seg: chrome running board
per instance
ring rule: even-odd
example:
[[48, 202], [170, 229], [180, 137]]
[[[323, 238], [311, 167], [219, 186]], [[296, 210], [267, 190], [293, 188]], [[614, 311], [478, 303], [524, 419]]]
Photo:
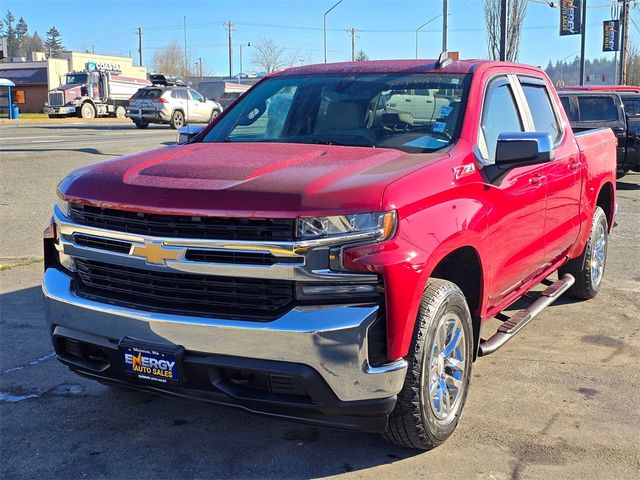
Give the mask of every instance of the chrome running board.
[[526, 308], [518, 311], [510, 317], [502, 316], [506, 320], [489, 339], [480, 341], [478, 356], [485, 356], [493, 353], [505, 344], [526, 326], [530, 322], [535, 318], [547, 307], [553, 303], [567, 290], [574, 284], [575, 280], [571, 274], [566, 274], [541, 293], [540, 297], [538, 298]]

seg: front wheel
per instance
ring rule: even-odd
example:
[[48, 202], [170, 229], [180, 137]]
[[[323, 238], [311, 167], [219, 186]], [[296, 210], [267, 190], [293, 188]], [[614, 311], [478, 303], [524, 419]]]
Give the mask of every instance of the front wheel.
[[471, 316], [464, 295], [456, 285], [445, 280], [431, 279], [423, 294], [409, 354], [407, 376], [384, 434], [385, 438], [400, 446], [423, 450], [429, 450], [441, 444], [454, 432], [460, 419], [465, 403], [470, 380], [473, 351], [473, 335]]
[[589, 239], [582, 255], [576, 259], [572, 260], [559, 270], [559, 274], [571, 273], [575, 278], [575, 283], [567, 292], [570, 297], [582, 300], [587, 300], [596, 296], [601, 288], [606, 264], [608, 240], [608, 223], [606, 215], [601, 207], [596, 207], [593, 216]]
[[210, 119], [210, 122], [214, 121], [218, 116], [221, 112], [218, 110], [214, 109], [212, 112]]
[[80, 112], [80, 118], [87, 119], [92, 119], [96, 117], [96, 110], [94, 106], [89, 102], [85, 102], [81, 107]]
[[184, 115], [181, 111], [177, 110], [175, 110], [171, 118], [170, 123], [171, 128], [176, 129], [178, 129], [185, 125], [185, 120]]
[[141, 121], [134, 121], [135, 126], [139, 129], [146, 129], [149, 125], [149, 123]]

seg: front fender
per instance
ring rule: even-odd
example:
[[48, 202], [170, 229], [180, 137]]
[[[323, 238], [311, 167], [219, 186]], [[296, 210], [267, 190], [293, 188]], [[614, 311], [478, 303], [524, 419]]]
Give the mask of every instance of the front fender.
[[[351, 248], [344, 251], [343, 263], [346, 268], [377, 273], [384, 278], [387, 321], [388, 358], [392, 360], [404, 357], [408, 353], [423, 292], [432, 273], [442, 259], [452, 252], [463, 247], [472, 247], [477, 252], [481, 262], [485, 255], [486, 229], [476, 217], [484, 215], [482, 205], [477, 202], [466, 202], [462, 199], [457, 199], [450, 202], [444, 202], [423, 211], [417, 211], [399, 221], [398, 232], [395, 238], [385, 243]], [[483, 275], [483, 284], [486, 284], [486, 269], [482, 269]], [[477, 229], [460, 228], [473, 224]], [[452, 209], [461, 215], [451, 215]], [[442, 219], [439, 223], [434, 219]]]

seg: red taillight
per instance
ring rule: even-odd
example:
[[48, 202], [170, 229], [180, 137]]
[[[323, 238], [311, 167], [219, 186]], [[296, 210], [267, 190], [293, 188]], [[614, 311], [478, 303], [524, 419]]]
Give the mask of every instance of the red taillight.
[[154, 102], [162, 103], [166, 103], [169, 102], [165, 99], [161, 97], [157, 98], [152, 98], [151, 100]]

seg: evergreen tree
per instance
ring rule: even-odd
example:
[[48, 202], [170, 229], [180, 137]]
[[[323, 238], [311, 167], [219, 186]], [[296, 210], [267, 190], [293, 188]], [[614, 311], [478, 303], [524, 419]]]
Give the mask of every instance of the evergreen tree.
[[23, 42], [22, 49], [24, 54], [30, 61], [32, 52], [44, 52], [46, 51], [42, 40], [37, 31], [31, 36], [27, 35]]
[[29, 39], [28, 30], [28, 25], [24, 19], [21, 16], [16, 27], [16, 56], [24, 56], [25, 54], [24, 46], [25, 40]]
[[360, 49], [357, 54], [355, 58], [355, 61], [365, 61], [369, 60], [369, 57], [364, 50]]
[[4, 19], [4, 35], [7, 40], [7, 53], [9, 58], [10, 58], [16, 55], [17, 47], [17, 39], [16, 30], [14, 26], [15, 18], [11, 11], [7, 9]]
[[46, 39], [44, 43], [47, 52], [49, 57], [55, 57], [59, 55], [64, 49], [61, 39], [61, 35], [54, 25], [46, 32]]

